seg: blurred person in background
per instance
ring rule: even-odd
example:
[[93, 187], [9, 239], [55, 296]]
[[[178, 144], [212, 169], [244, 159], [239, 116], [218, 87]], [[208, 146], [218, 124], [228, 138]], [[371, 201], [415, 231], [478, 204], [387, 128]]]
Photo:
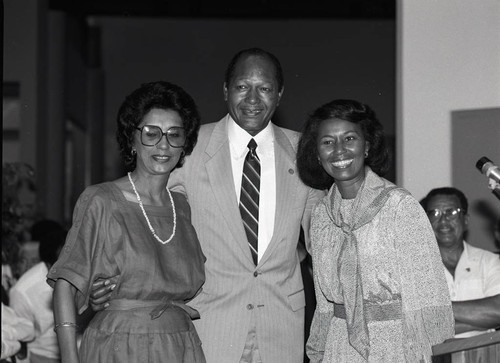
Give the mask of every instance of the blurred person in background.
[[2, 174], [2, 292], [1, 297], [4, 304], [9, 305], [8, 296], [8, 292], [17, 279], [21, 275], [28, 269], [38, 262], [38, 243], [31, 243], [30, 229], [37, 215], [37, 204], [35, 180], [35, 173], [33, 168], [28, 164], [19, 162], [3, 163]]
[[52, 289], [46, 282], [46, 275], [57, 259], [66, 239], [67, 232], [59, 223], [49, 220], [43, 220], [34, 224], [32, 231], [32, 238], [36, 240], [39, 245], [38, 253], [40, 262], [36, 264], [24, 273], [10, 291], [10, 305], [18, 315], [32, 322], [35, 328], [35, 338], [27, 344], [28, 354], [28, 363], [60, 363], [60, 356], [56, 333], [54, 331], [54, 318], [52, 304]]
[[14, 362], [15, 360], [14, 356], [21, 348], [22, 342], [31, 341], [35, 335], [35, 330], [32, 322], [22, 317], [18, 316], [14, 310], [2, 303], [1, 306], [1, 362]]

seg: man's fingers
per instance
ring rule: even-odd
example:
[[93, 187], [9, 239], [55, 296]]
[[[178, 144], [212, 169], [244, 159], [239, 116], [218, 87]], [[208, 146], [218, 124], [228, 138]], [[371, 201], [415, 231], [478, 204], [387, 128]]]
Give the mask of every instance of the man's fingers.
[[95, 304], [91, 303], [92, 310], [97, 312], [103, 310], [109, 306], [109, 303], [99, 304]]
[[94, 281], [92, 284], [92, 289], [100, 288], [101, 287], [105, 287], [111, 285], [112, 283], [116, 283], [117, 279], [117, 277], [114, 277], [110, 278], [99, 278], [95, 280]]
[[95, 279], [93, 283], [92, 284], [92, 289], [94, 289], [111, 285], [117, 283], [119, 275], [116, 275], [111, 277], [105, 278], [101, 278]]
[[90, 305], [93, 311], [97, 312], [107, 308], [109, 305], [109, 301], [111, 297], [111, 294], [117, 285], [118, 275], [110, 278], [100, 278], [95, 280], [92, 284], [90, 296]]
[[110, 298], [111, 297], [107, 294], [104, 294], [98, 297], [93, 297], [90, 301], [93, 306], [102, 305], [108, 302]]
[[109, 285], [110, 284], [110, 280], [108, 279], [96, 279], [92, 284], [92, 289], [94, 289]]
[[116, 286], [116, 284], [109, 284], [96, 289], [92, 289], [92, 291], [90, 295], [94, 302], [99, 304], [101, 301], [105, 301], [109, 300], [110, 296], [108, 296], [114, 289]]

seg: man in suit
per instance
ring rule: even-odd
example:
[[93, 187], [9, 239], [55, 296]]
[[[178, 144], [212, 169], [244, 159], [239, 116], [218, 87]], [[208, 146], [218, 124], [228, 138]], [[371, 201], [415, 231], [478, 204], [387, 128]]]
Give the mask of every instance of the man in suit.
[[[201, 318], [194, 322], [203, 346], [208, 363], [261, 362], [303, 363], [305, 299], [297, 247], [301, 224], [307, 241], [311, 209], [325, 193], [305, 186], [300, 180], [296, 166], [296, 148], [300, 134], [274, 125], [271, 120], [283, 94], [283, 73], [278, 58], [258, 47], [241, 51], [234, 56], [227, 68], [223, 90], [229, 113], [219, 121], [204, 125], [200, 129], [197, 145], [182, 167], [175, 170], [170, 177], [169, 187], [186, 193], [192, 212], [192, 222], [197, 232], [206, 260], [206, 281], [201, 292], [189, 304], [200, 312]], [[259, 163], [260, 177], [257, 230], [250, 233], [248, 225], [244, 225], [240, 202], [245, 177], [243, 171], [249, 150], [247, 146], [252, 139], [258, 144], [254, 152]], [[252, 233], [258, 236], [256, 246], [251, 243]]]

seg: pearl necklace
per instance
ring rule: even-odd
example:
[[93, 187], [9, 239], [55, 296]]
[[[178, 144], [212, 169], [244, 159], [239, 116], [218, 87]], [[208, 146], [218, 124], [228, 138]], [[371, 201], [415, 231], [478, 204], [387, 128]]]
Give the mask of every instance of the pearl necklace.
[[176, 212], [173, 198], [170, 190], [166, 187], [172, 206], [173, 212], [173, 230], [172, 234], [169, 239], [164, 241], [160, 239], [153, 228], [147, 215], [142, 202], [140, 198], [139, 194], [131, 177], [131, 173], [128, 171], [128, 177], [134, 191], [136, 195], [139, 205], [146, 220], [150, 230], [155, 239], [161, 243], [166, 244], [170, 242], [174, 236], [176, 231]]

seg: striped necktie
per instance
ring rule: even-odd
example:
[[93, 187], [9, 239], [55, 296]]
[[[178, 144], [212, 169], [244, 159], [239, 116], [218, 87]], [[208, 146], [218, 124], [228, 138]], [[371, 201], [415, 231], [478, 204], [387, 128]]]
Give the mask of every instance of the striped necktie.
[[258, 261], [258, 231], [259, 209], [260, 181], [260, 162], [256, 153], [257, 144], [252, 137], [248, 145], [249, 151], [246, 156], [243, 168], [242, 184], [240, 198], [240, 202], [239, 206], [241, 215], [248, 241], [254, 263], [257, 265]]

